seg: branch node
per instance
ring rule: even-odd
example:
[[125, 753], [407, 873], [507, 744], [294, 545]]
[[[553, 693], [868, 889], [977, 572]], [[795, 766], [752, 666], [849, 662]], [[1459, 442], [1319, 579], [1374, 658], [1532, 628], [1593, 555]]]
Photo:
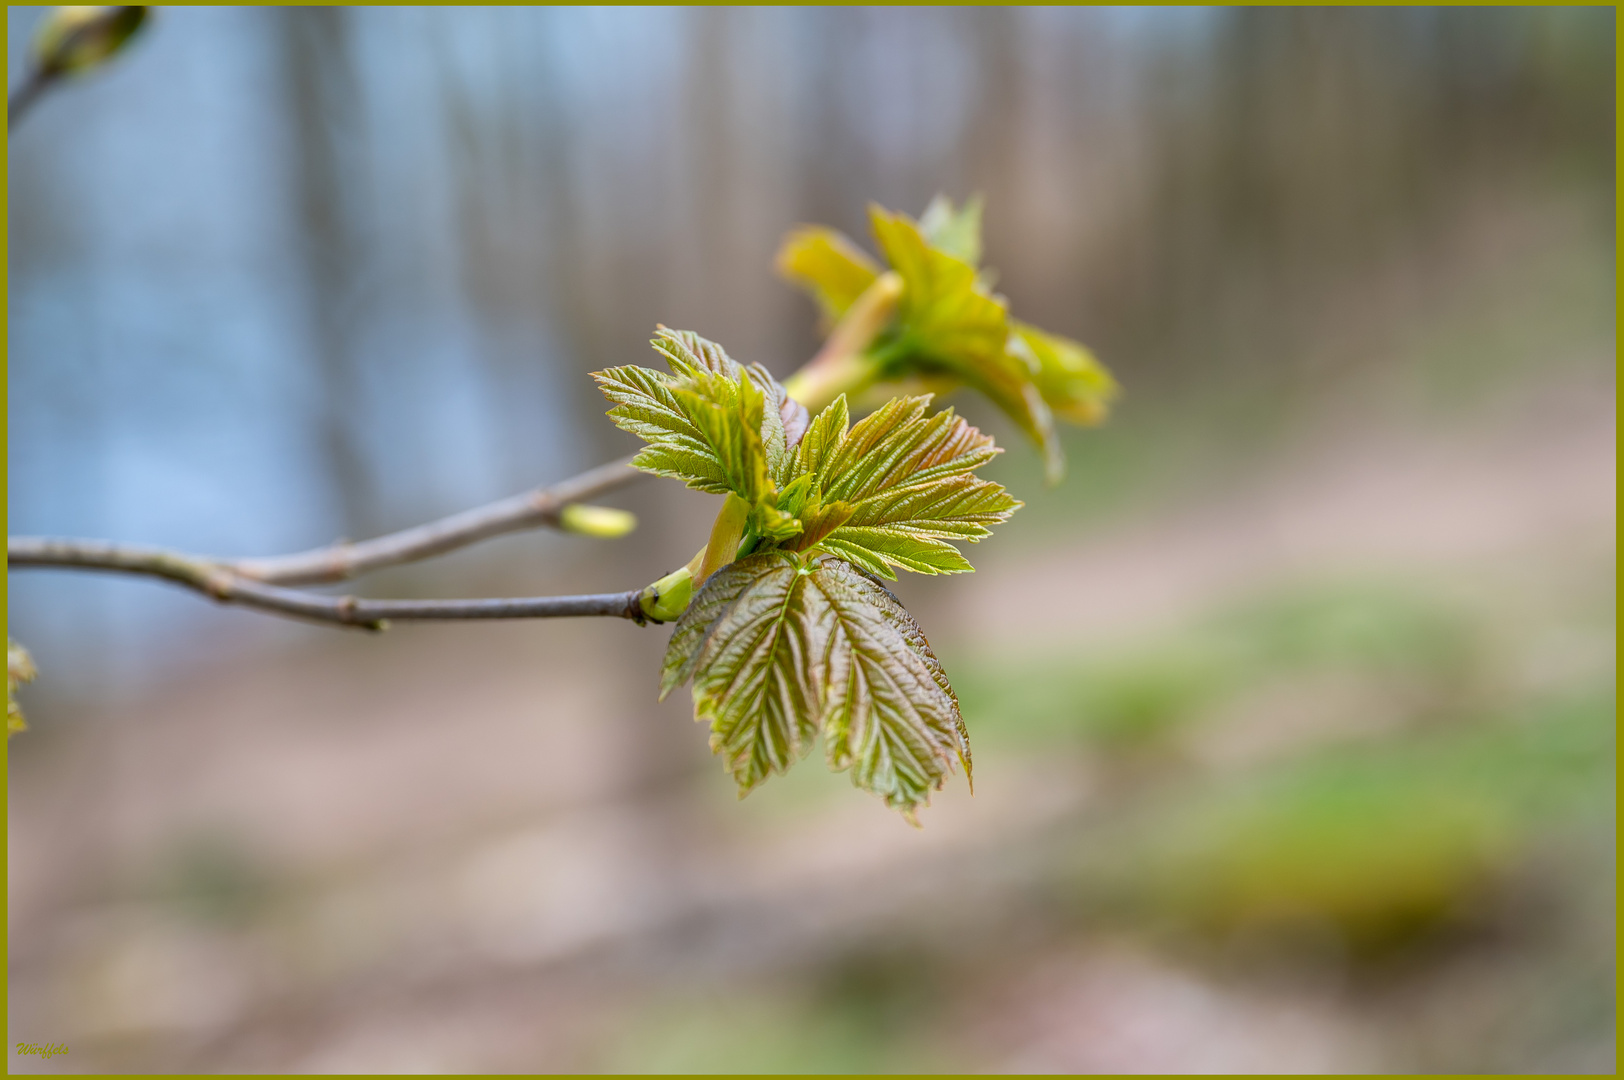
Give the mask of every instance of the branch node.
[[204, 592], [213, 600], [220, 603], [228, 603], [234, 598], [233, 575], [228, 571], [212, 566], [204, 569], [198, 576]]
[[541, 489], [530, 493], [527, 500], [536, 515], [542, 520], [550, 524], [556, 524], [564, 504], [551, 490]]

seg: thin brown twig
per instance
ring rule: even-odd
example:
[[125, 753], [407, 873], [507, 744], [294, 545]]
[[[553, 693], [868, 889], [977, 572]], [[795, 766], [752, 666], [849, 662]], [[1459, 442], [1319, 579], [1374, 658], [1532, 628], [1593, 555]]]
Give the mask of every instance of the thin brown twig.
[[28, 537], [8, 538], [8, 562], [11, 567], [50, 567], [124, 573], [155, 577], [198, 591], [221, 603], [241, 605], [281, 615], [371, 630], [383, 630], [391, 620], [455, 620], [603, 616], [627, 618], [642, 624], [646, 618], [640, 604], [640, 591], [576, 596], [441, 600], [371, 600], [348, 596], [325, 596], [250, 579], [224, 563], [163, 549], [114, 544], [103, 541]]
[[340, 543], [299, 553], [273, 557], [209, 560], [247, 578], [273, 584], [292, 585], [336, 582], [382, 568], [433, 557], [496, 535], [547, 525], [558, 527], [564, 507], [618, 488], [644, 475], [630, 467], [630, 457], [596, 467], [555, 485], [542, 487], [438, 520], [365, 541]]

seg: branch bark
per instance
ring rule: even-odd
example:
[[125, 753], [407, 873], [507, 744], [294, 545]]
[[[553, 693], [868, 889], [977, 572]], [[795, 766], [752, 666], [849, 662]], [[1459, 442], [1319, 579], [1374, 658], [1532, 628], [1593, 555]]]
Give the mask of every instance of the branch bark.
[[615, 489], [645, 475], [631, 468], [629, 457], [594, 468], [550, 487], [542, 487], [428, 523], [362, 542], [345, 542], [290, 555], [260, 558], [208, 560], [245, 578], [272, 584], [289, 585], [325, 583], [345, 580], [370, 571], [432, 557], [500, 534], [548, 525], [558, 527], [563, 508]]
[[160, 578], [197, 591], [221, 603], [240, 605], [285, 616], [376, 631], [385, 629], [391, 620], [454, 620], [602, 616], [626, 618], [641, 623], [646, 621], [640, 602], [640, 591], [575, 596], [438, 600], [371, 600], [348, 596], [324, 596], [248, 578], [228, 564], [164, 549], [115, 544], [102, 541], [27, 537], [8, 537], [9, 567], [50, 567], [123, 573]]

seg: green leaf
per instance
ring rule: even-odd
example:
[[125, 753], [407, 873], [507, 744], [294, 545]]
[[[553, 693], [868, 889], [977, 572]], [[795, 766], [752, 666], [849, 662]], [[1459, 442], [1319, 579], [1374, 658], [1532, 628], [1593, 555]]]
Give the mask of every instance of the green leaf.
[[608, 414], [618, 427], [645, 440], [649, 445], [633, 459], [634, 466], [651, 473], [681, 480], [691, 488], [722, 495], [731, 491], [723, 461], [703, 430], [689, 414], [684, 402], [678, 399], [672, 378], [651, 369], [629, 365], [611, 368], [593, 375], [605, 396], [617, 404]]
[[37, 670], [29, 653], [21, 644], [8, 637], [8, 738], [16, 733], [28, 730], [24, 715], [14, 693], [20, 684], [31, 681], [37, 676]]
[[965, 770], [967, 781], [973, 795], [973, 779], [972, 758], [968, 729], [963, 719], [956, 694], [951, 687], [944, 668], [931, 650], [922, 629], [892, 593], [877, 581], [865, 578], [866, 582], [883, 595], [883, 599], [876, 597], [876, 603], [883, 617], [897, 630], [908, 647], [923, 663], [937, 684], [952, 702], [958, 757]]
[[781, 545], [791, 550], [804, 550], [816, 544], [850, 518], [854, 508], [843, 501], [826, 502], [817, 486], [816, 477], [810, 472], [803, 472], [780, 494], [778, 502], [780, 510], [794, 516], [802, 525], [801, 531]]
[[688, 331], [674, 331], [660, 326], [654, 344], [674, 366], [701, 364], [720, 375], [728, 375], [736, 383], [742, 383], [741, 373], [762, 393], [763, 413], [758, 426], [767, 461], [768, 474], [779, 487], [790, 479], [788, 471], [794, 459], [790, 451], [793, 444], [786, 431], [786, 426], [805, 425], [805, 409], [788, 397], [784, 389], [765, 368], [758, 364], [742, 365], [731, 359], [719, 345]]
[[951, 201], [945, 195], [937, 194], [919, 220], [920, 230], [932, 247], [967, 263], [974, 267], [979, 265], [982, 253], [981, 233], [983, 201], [980, 195], [972, 196], [959, 211], [955, 211]]
[[828, 762], [836, 770], [852, 767], [854, 785], [883, 796], [888, 806], [899, 808], [913, 821], [912, 808], [928, 800], [929, 791], [940, 788], [956, 755], [970, 779], [972, 763], [968, 733], [956, 697], [921, 628], [890, 591], [837, 558], [820, 559], [815, 581], [836, 613], [835, 622], [846, 648], [832, 647], [826, 678], [830, 688], [822, 724]]
[[763, 367], [740, 365], [715, 344], [688, 332], [671, 331], [662, 326], [652, 344], [667, 358], [670, 374], [627, 364], [593, 374], [603, 392], [616, 405], [608, 413], [618, 427], [644, 439], [649, 445], [634, 458], [633, 465], [652, 474], [680, 479], [690, 487], [713, 493], [736, 493], [754, 506], [769, 498], [776, 484], [785, 481], [793, 460], [784, 429], [787, 395]]
[[991, 534], [989, 526], [1007, 519], [1021, 504], [999, 484], [976, 477], [973, 471], [1001, 452], [992, 440], [948, 409], [927, 417], [928, 397], [897, 398], [846, 430], [846, 402], [839, 398], [814, 419], [797, 452], [797, 470], [815, 477], [812, 488], [825, 503], [846, 505], [851, 511], [819, 544], [872, 574], [893, 579], [892, 565], [923, 573], [967, 572], [973, 567], [950, 541], [975, 542]]
[[906, 216], [871, 205], [870, 213], [876, 239], [887, 259], [904, 280], [905, 290], [898, 309], [900, 336], [884, 350], [898, 363], [945, 368], [988, 397], [1043, 449], [1049, 481], [1057, 481], [1063, 472], [1063, 458], [1050, 411], [1033, 381], [1035, 370], [1026, 358], [1008, 352], [1010, 333], [1006, 302], [988, 292], [971, 263], [932, 246], [918, 225]]
[[1086, 347], [1069, 338], [1044, 332], [1031, 325], [1012, 320], [1010, 351], [1027, 357], [1036, 370], [1034, 381], [1040, 393], [1056, 417], [1078, 424], [1093, 425], [1104, 420], [1120, 388], [1109, 372]]
[[711, 745], [745, 794], [773, 772], [782, 772], [808, 748], [816, 736], [822, 707], [812, 654], [819, 644], [812, 639], [822, 618], [817, 595], [806, 589], [800, 558], [791, 552], [773, 551], [738, 559], [712, 576], [679, 621], [667, 648], [661, 696], [692, 675], [695, 718], [711, 723]]
[[707, 582], [676, 626], [668, 646], [662, 680], [662, 696], [692, 677], [695, 718], [711, 724], [711, 744], [744, 793], [804, 755], [821, 729], [831, 768], [851, 771], [853, 782], [908, 815], [943, 783], [955, 755], [969, 768], [968, 740], [956, 699], [922, 632], [888, 591], [829, 553], [775, 550], [752, 555], [726, 566]]
[[[790, 382], [824, 401], [842, 387], [849, 392], [871, 389], [862, 400], [925, 392], [948, 393], [966, 384], [985, 395], [1042, 450], [1048, 482], [1059, 482], [1065, 463], [1055, 428], [1056, 419], [1090, 425], [1102, 421], [1118, 389], [1108, 371], [1078, 343], [1009, 319], [1006, 300], [991, 292], [992, 271], [980, 271], [982, 199], [975, 195], [960, 208], [939, 194], [918, 221], [871, 205], [870, 210], [877, 245], [903, 283], [902, 295], [889, 325], [865, 329], [840, 367], [831, 361], [817, 367], [824, 380], [801, 385], [805, 372]], [[875, 280], [879, 268], [847, 238], [827, 228], [804, 227], [788, 235], [778, 255], [778, 270], [813, 293], [831, 327]], [[831, 372], [838, 372], [836, 386], [826, 386]]]
[[872, 259], [847, 237], [835, 230], [818, 226], [803, 226], [789, 233], [781, 244], [775, 263], [780, 274], [809, 292], [818, 304], [827, 326], [831, 326], [871, 284], [881, 271]]
[[809, 422], [806, 432], [797, 447], [794, 470], [797, 475], [808, 474], [815, 476], [822, 474], [825, 463], [845, 437], [849, 422], [849, 412], [845, 395], [841, 394]]
[[763, 498], [770, 485], [766, 455], [761, 432], [765, 413], [763, 394], [742, 374], [736, 383], [721, 376], [705, 375], [687, 385], [673, 386], [673, 395], [714, 452], [728, 490], [754, 505]]
[[855, 508], [848, 503], [840, 501], [824, 502], [814, 493], [797, 515], [802, 525], [802, 533], [782, 545], [791, 550], [805, 550], [823, 542], [853, 515]]
[[1008, 331], [1005, 303], [979, 288], [974, 265], [932, 247], [916, 223], [903, 214], [893, 214], [877, 206], [870, 206], [870, 217], [876, 240], [891, 265], [903, 279], [906, 287], [898, 308], [903, 327], [919, 349], [940, 357], [995, 358], [1003, 354]]

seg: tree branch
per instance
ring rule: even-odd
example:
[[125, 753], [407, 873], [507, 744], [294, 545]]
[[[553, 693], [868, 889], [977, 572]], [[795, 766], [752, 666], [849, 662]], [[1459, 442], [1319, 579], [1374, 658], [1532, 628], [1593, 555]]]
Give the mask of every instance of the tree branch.
[[542, 487], [428, 523], [366, 541], [340, 543], [295, 554], [261, 558], [209, 560], [244, 577], [267, 583], [290, 585], [336, 582], [378, 569], [432, 557], [496, 535], [547, 525], [558, 527], [564, 508], [624, 485], [644, 475], [631, 468], [630, 456], [595, 468], [550, 487]]
[[370, 600], [347, 596], [322, 596], [247, 578], [227, 564], [163, 549], [114, 544], [102, 541], [27, 537], [8, 537], [8, 560], [10, 567], [52, 567], [124, 573], [155, 577], [198, 591], [221, 603], [241, 605], [281, 615], [371, 630], [384, 630], [390, 620], [450, 620], [606, 616], [632, 619], [640, 624], [647, 620], [640, 605], [640, 591], [576, 596], [445, 600]]

